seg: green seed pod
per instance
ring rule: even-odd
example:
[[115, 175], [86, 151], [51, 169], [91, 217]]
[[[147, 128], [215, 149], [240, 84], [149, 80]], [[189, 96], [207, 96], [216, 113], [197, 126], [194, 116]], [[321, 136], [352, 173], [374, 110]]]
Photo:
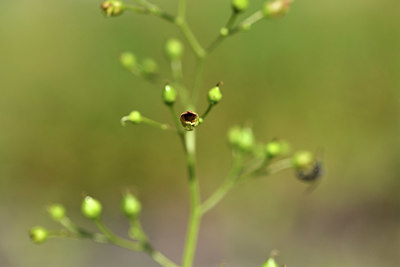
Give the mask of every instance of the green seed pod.
[[264, 264], [262, 267], [279, 267], [279, 266], [275, 260], [273, 259], [275, 258], [269, 258]]
[[120, 55], [120, 62], [123, 67], [129, 70], [135, 69], [137, 61], [136, 57], [133, 53], [129, 52], [125, 52]]
[[49, 235], [47, 229], [44, 229], [46, 228], [39, 226], [37, 226], [30, 229], [29, 234], [30, 237], [33, 242], [37, 244], [40, 244], [46, 241], [47, 240]]
[[130, 193], [128, 193], [123, 196], [121, 208], [122, 208], [122, 212], [129, 218], [136, 218], [139, 214], [141, 210], [141, 204], [139, 200], [132, 194]]
[[53, 220], [58, 221], [62, 220], [65, 216], [66, 215], [66, 211], [64, 206], [60, 204], [53, 204], [47, 208], [47, 210], [49, 214], [52, 218]]
[[142, 68], [143, 74], [150, 77], [156, 75], [158, 71], [158, 65], [156, 61], [150, 58], [147, 58], [142, 61]]
[[98, 219], [100, 216], [102, 212], [102, 207], [101, 203], [97, 200], [89, 196], [86, 196], [83, 201], [82, 204], [81, 208], [82, 214], [86, 217], [90, 219]]
[[308, 151], [300, 151], [294, 154], [292, 159], [293, 165], [296, 169], [303, 169], [308, 168], [312, 165], [314, 161], [314, 157], [312, 153]]
[[101, 4], [101, 8], [106, 15], [108, 17], [121, 15], [122, 14], [124, 10], [124, 6], [122, 2], [121, 1], [111, 0], [110, 1], [106, 1]]
[[177, 91], [171, 86], [168, 84], [166, 84], [164, 88], [162, 93], [162, 97], [163, 101], [166, 105], [171, 106], [175, 103], [177, 95]]
[[234, 12], [239, 13], [239, 12], [243, 12], [247, 9], [249, 5], [249, 1], [247, 0], [232, 0], [232, 7], [234, 11]]
[[264, 17], [268, 18], [273, 17], [277, 17], [283, 15], [287, 13], [290, 7], [292, 1], [290, 0], [272, 0], [274, 1], [269, 1], [265, 3], [262, 10]]
[[191, 131], [194, 130], [195, 127], [199, 125], [199, 117], [197, 113], [191, 111], [187, 111], [183, 113], [182, 112], [180, 119], [182, 125], [187, 131]]
[[219, 83], [218, 85], [209, 90], [208, 95], [208, 100], [211, 105], [214, 105], [218, 103], [222, 98], [222, 94], [220, 90]]
[[287, 142], [280, 140], [278, 141], [272, 141], [266, 144], [265, 149], [265, 150], [267, 157], [272, 158], [282, 155], [287, 153], [289, 149], [289, 145]]
[[165, 49], [165, 54], [168, 59], [172, 61], [175, 60], [180, 60], [182, 57], [184, 51], [184, 47], [180, 40], [173, 38], [174, 39], [170, 39], [166, 42]]

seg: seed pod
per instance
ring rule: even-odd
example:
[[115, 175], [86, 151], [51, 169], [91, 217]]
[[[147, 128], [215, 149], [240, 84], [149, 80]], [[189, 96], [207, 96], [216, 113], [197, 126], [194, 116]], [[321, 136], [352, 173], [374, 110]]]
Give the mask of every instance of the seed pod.
[[83, 201], [82, 204], [81, 208], [82, 214], [86, 217], [90, 219], [98, 219], [100, 216], [102, 212], [102, 207], [101, 203], [97, 200], [89, 196], [86, 196]]
[[184, 51], [184, 47], [182, 43], [178, 39], [172, 38], [167, 41], [165, 47], [165, 54], [168, 59], [172, 61], [175, 60], [180, 60], [182, 57]]
[[194, 130], [195, 127], [199, 125], [199, 117], [197, 113], [191, 111], [187, 111], [183, 113], [182, 113], [180, 117], [180, 120], [182, 125], [187, 131], [191, 131]]
[[141, 210], [141, 204], [139, 200], [132, 194], [130, 193], [128, 193], [123, 196], [122, 203], [121, 207], [124, 214], [129, 218], [134, 218], [138, 216]]
[[129, 70], [131, 70], [135, 68], [136, 67], [137, 61], [136, 57], [133, 53], [129, 52], [125, 52], [121, 54], [120, 58], [120, 62], [123, 67]]
[[211, 105], [214, 105], [220, 102], [222, 98], [222, 94], [220, 90], [220, 84], [217, 85], [209, 90], [208, 95], [208, 100]]
[[166, 84], [164, 88], [162, 93], [162, 97], [163, 101], [166, 105], [171, 106], [175, 103], [177, 95], [177, 91], [171, 86], [172, 85]]
[[35, 226], [37, 227], [33, 227], [29, 232], [29, 235], [32, 241], [37, 244], [40, 244], [44, 242], [48, 239], [48, 232], [46, 228], [39, 226]]
[[262, 267], [279, 267], [279, 265], [277, 263], [274, 258], [269, 258], [264, 264]]
[[47, 208], [47, 210], [49, 214], [52, 218], [53, 220], [58, 221], [62, 220], [65, 217], [66, 211], [64, 206], [60, 204], [53, 204]]
[[239, 13], [239, 12], [243, 12], [248, 8], [249, 2], [248, 0], [232, 0], [232, 7], [234, 11], [234, 12]]

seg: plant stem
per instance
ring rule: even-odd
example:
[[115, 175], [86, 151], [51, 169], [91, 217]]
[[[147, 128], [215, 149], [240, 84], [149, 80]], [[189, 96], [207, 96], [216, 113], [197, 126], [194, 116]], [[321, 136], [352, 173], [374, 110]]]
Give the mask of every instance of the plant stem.
[[187, 131], [186, 134], [185, 142], [187, 154], [187, 160], [189, 181], [190, 199], [190, 214], [187, 232], [186, 239], [182, 262], [182, 267], [192, 267], [194, 259], [196, 248], [201, 217], [201, 213], [200, 196], [198, 180], [197, 181], [195, 166], [195, 158], [196, 140], [195, 131]]
[[204, 214], [210, 210], [218, 204], [233, 187], [237, 182], [239, 177], [242, 170], [242, 164], [243, 160], [241, 155], [236, 155], [232, 169], [229, 176], [228, 177], [222, 185], [202, 204], [201, 209], [202, 214]]
[[193, 88], [191, 94], [191, 101], [193, 105], [196, 105], [197, 100], [199, 92], [199, 89], [201, 85], [202, 76], [204, 68], [204, 58], [205, 58], [207, 54], [206, 53], [204, 57], [198, 57], [196, 64], [196, 65]]
[[214, 105], [210, 103], [209, 104], [207, 109], [201, 117], [203, 119], [205, 119], [208, 114], [211, 110]]
[[194, 53], [195, 53], [198, 58], [202, 58], [206, 56], [206, 52], [200, 44], [190, 28], [185, 20], [181, 20], [183, 21], [178, 21], [178, 25], [180, 28], [183, 34], [189, 43]]
[[185, 0], [179, 0], [178, 13], [178, 17], [180, 20], [184, 20], [186, 15], [186, 9], [187, 1]]

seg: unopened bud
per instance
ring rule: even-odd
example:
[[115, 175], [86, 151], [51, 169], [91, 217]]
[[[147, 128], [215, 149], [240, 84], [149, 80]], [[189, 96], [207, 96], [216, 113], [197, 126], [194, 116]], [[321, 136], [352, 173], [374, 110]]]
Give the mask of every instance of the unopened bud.
[[135, 124], [140, 124], [142, 121], [142, 116], [140, 112], [135, 110], [136, 111], [132, 111], [129, 115], [125, 116], [121, 119], [121, 123], [124, 127], [126, 123], [127, 122], [131, 122]]
[[248, 8], [249, 2], [248, 0], [232, 0], [232, 7], [234, 11], [235, 12], [240, 13], [238, 12], [242, 12], [244, 11]]
[[279, 267], [279, 266], [275, 260], [274, 258], [269, 258], [264, 264], [264, 265], [261, 266], [263, 267]]
[[267, 157], [272, 158], [282, 155], [288, 152], [289, 148], [289, 144], [287, 142], [280, 140], [278, 141], [272, 141], [268, 143], [267, 144], [265, 147], [265, 151], [267, 155]]
[[139, 200], [132, 194], [130, 193], [128, 193], [124, 195], [122, 201], [122, 205], [121, 205], [123, 213], [129, 218], [134, 218], [138, 216], [141, 210], [141, 204]]
[[137, 62], [136, 57], [133, 53], [129, 52], [125, 52], [121, 54], [120, 58], [120, 62], [123, 67], [129, 70], [131, 70], [135, 68]]
[[145, 76], [151, 76], [149, 77], [156, 75], [158, 71], [158, 65], [156, 61], [150, 58], [147, 58], [142, 61], [142, 68], [143, 74], [147, 75]]
[[312, 165], [314, 161], [314, 157], [312, 153], [308, 151], [299, 151], [293, 155], [292, 162], [293, 162], [293, 166], [298, 169], [303, 169], [308, 168]]
[[283, 15], [287, 13], [289, 9], [292, 2], [292, 0], [273, 0], [265, 3], [263, 8], [262, 11], [264, 16], [267, 17], [275, 17]]
[[218, 85], [209, 90], [208, 95], [208, 100], [211, 105], [214, 105], [218, 103], [222, 98], [222, 94], [220, 90], [219, 83]]
[[101, 4], [101, 8], [106, 15], [106, 16], [110, 17], [113, 16], [117, 16], [123, 13], [124, 9], [123, 3], [121, 1], [111, 0], [110, 1], [106, 1]]
[[29, 234], [30, 237], [33, 242], [37, 244], [40, 244], [44, 242], [48, 239], [48, 234], [49, 236], [47, 229], [44, 229], [46, 228], [39, 226], [37, 226], [30, 229]]
[[170, 85], [168, 84], [166, 84], [163, 90], [162, 94], [162, 98], [165, 104], [170, 106], [174, 104], [176, 100], [177, 94], [176, 90]]
[[167, 58], [172, 61], [181, 59], [184, 51], [184, 47], [180, 40], [176, 39], [170, 39], [166, 42], [165, 49], [165, 53]]
[[182, 112], [180, 119], [182, 125], [187, 131], [191, 131], [194, 130], [195, 127], [199, 125], [199, 117], [197, 113], [191, 111], [187, 111], [183, 113]]
[[47, 210], [49, 214], [52, 218], [53, 220], [58, 221], [62, 220], [65, 216], [66, 215], [66, 211], [64, 206], [60, 204], [53, 204], [47, 208]]
[[98, 219], [100, 216], [102, 212], [102, 207], [101, 203], [97, 200], [89, 196], [86, 196], [83, 201], [82, 204], [81, 208], [82, 214], [86, 217], [90, 219]]
[[244, 152], [250, 151], [254, 146], [255, 140], [254, 141], [254, 136], [251, 128], [245, 127], [247, 128], [241, 128], [237, 126], [232, 128], [231, 128], [229, 132], [228, 133], [228, 140], [231, 146]]

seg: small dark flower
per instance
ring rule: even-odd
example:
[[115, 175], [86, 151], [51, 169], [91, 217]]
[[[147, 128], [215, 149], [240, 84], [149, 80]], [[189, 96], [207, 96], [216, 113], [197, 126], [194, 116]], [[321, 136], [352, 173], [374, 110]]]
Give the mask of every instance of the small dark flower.
[[181, 122], [183, 127], [188, 131], [192, 131], [195, 127], [199, 125], [199, 117], [197, 113], [191, 111], [187, 111], [183, 113], [182, 112], [180, 119]]

